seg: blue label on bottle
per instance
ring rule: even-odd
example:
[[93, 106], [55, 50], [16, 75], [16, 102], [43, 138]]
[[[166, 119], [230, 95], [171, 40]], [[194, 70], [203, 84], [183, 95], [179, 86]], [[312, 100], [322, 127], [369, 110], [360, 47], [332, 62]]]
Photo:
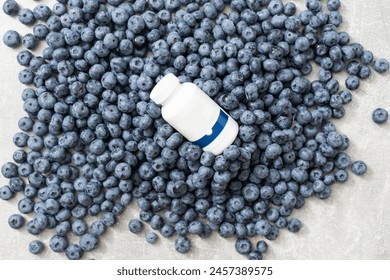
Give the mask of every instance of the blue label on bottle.
[[212, 132], [210, 135], [206, 135], [204, 136], [200, 139], [191, 143], [199, 146], [203, 148], [207, 146], [215, 140], [220, 134], [226, 125], [228, 121], [228, 115], [222, 110], [220, 110], [220, 113], [218, 118], [216, 122], [212, 128]]

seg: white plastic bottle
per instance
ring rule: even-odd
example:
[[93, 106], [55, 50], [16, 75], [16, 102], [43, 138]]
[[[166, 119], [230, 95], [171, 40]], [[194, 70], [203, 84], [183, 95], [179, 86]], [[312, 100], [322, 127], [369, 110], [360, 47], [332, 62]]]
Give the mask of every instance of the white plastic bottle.
[[192, 83], [185, 83], [181, 84], [176, 76], [172, 74], [168, 74], [159, 81], [152, 91], [150, 97], [156, 104], [162, 105], [162, 116], [166, 121], [186, 138], [195, 144], [200, 146], [204, 151], [208, 151], [216, 155], [221, 154], [227, 147], [233, 143], [238, 133], [238, 123], [196, 85]]

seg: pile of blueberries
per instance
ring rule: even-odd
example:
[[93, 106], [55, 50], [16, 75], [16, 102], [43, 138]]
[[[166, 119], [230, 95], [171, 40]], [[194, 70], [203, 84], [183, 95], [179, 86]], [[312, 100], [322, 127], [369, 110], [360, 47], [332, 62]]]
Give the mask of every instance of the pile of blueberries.
[[[21, 23], [32, 27], [32, 33], [21, 37], [15, 30], [4, 33], [3, 42], [10, 47], [25, 46], [17, 55], [18, 63], [26, 68], [19, 73], [20, 82], [29, 86], [22, 93], [26, 115], [19, 120], [20, 131], [12, 139], [18, 148], [13, 155], [13, 161], [3, 164], [1, 171], [10, 183], [0, 189], [0, 198], [9, 201], [17, 192], [25, 195], [18, 203], [19, 214], [11, 215], [8, 225], [17, 229], [24, 226], [26, 217], [30, 218], [26, 225], [28, 233], [36, 235], [49, 228], [55, 232], [48, 245], [54, 252], [65, 252], [68, 259], [80, 259], [84, 253], [96, 249], [107, 227], [114, 226], [121, 213], [134, 199], [140, 208], [139, 219], [130, 220], [129, 230], [137, 234], [143, 231], [145, 223], [149, 223], [153, 231], [146, 233], [146, 241], [154, 245], [158, 240], [157, 230], [165, 238], [175, 236], [175, 248], [180, 254], [191, 250], [190, 233], [207, 239], [215, 230], [223, 238], [236, 237], [236, 250], [250, 259], [262, 259], [268, 245], [263, 239], [252, 245], [254, 238], [276, 239], [283, 227], [294, 233], [301, 229], [301, 221], [291, 217], [293, 210], [303, 207], [306, 198], [315, 197], [326, 200], [331, 194], [331, 185], [347, 181], [349, 167], [356, 175], [364, 175], [367, 167], [363, 161], [353, 162], [346, 152], [349, 145], [348, 136], [338, 133], [331, 121], [345, 116], [344, 106], [352, 101], [351, 91], [358, 88], [361, 81], [369, 77], [372, 68], [382, 74], [390, 67], [386, 59], [377, 59], [360, 44], [351, 42], [348, 33], [339, 30], [342, 20], [339, 0], [306, 0], [306, 9], [298, 13], [295, 3], [274, 0], [57, 0], [52, 9], [41, 3], [32, 10], [20, 7], [14, 0], [6, 0], [2, 8], [6, 14], [18, 17]], [[162, 119], [160, 109], [148, 96], [156, 83], [167, 73], [173, 73], [183, 82], [193, 82], [231, 115], [240, 125], [238, 138], [220, 155], [214, 155], [189, 142]], [[373, 113], [374, 122], [385, 123], [388, 116], [386, 110], [380, 109]], [[35, 254], [42, 252], [44, 245], [35, 239], [28, 248]], [[345, 90], [332, 75], [346, 70]], [[30, 52], [44, 42], [48, 44], [40, 56]], [[306, 78], [312, 71], [315, 63], [319, 68], [315, 81]], [[68, 237], [72, 234], [80, 237], [78, 244], [69, 244]]]

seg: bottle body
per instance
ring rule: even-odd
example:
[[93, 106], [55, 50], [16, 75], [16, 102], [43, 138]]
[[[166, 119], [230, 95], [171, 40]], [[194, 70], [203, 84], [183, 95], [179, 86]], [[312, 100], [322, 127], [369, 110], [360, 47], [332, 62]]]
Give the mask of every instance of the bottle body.
[[[198, 87], [195, 84], [189, 83], [180, 84], [171, 82], [172, 88], [166, 89], [169, 93], [165, 99], [154, 101], [162, 106], [162, 114], [163, 118], [187, 139], [195, 144], [200, 146], [203, 150], [211, 152], [216, 155], [222, 153], [224, 149], [233, 143], [238, 133], [238, 124], [217, 104]], [[160, 92], [153, 90], [151, 96], [152, 100]], [[171, 79], [176, 78], [171, 73], [171, 77], [164, 77], [160, 82], [165, 83], [164, 78]], [[158, 89], [159, 84], [155, 87]]]

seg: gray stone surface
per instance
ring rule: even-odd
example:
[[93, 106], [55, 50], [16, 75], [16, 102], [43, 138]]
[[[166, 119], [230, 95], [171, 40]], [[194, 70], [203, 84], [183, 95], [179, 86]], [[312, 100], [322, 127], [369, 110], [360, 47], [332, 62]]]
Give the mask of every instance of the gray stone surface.
[[[348, 135], [351, 141], [349, 152], [354, 160], [363, 159], [368, 165], [368, 173], [363, 177], [351, 176], [346, 184], [333, 186], [331, 198], [325, 201], [310, 199], [302, 210], [294, 212], [295, 216], [301, 219], [304, 225], [300, 233], [292, 234], [284, 230], [277, 241], [269, 242], [270, 249], [266, 259], [390, 259], [390, 122], [380, 127], [371, 121], [371, 111], [380, 106], [390, 111], [390, 85], [389, 74], [382, 75], [374, 74], [370, 80], [364, 82], [359, 90], [353, 93], [354, 101], [346, 107], [347, 115], [343, 120], [335, 122], [339, 131]], [[99, 249], [86, 255], [86, 258], [101, 259], [243, 259], [234, 251], [234, 239], [223, 239], [215, 234], [209, 239], [192, 238], [193, 249], [188, 255], [180, 255], [174, 251], [174, 240], [161, 238], [155, 246], [146, 243], [143, 235], [136, 236], [127, 230], [127, 222], [139, 214], [134, 203], [120, 218], [117, 226], [111, 228], [101, 241]], [[350, 33], [353, 41], [360, 42], [368, 49], [372, 50], [376, 56], [390, 58], [390, 6], [388, 0], [342, 0], [342, 14], [345, 21], [342, 28]], [[1, 59], [0, 76], [0, 162], [10, 161], [15, 148], [12, 143], [12, 135], [18, 131], [17, 120], [24, 115], [20, 94], [23, 88], [17, 79], [18, 72], [22, 69], [15, 60], [16, 51], [5, 47], [1, 41], [0, 48]], [[17, 198], [8, 202], [0, 201], [0, 259], [65, 259], [64, 255], [51, 252], [47, 248], [41, 256], [33, 256], [28, 251], [29, 241], [39, 238], [47, 244], [51, 234], [47, 233], [37, 237], [29, 235], [25, 230], [15, 231], [7, 226], [7, 217], [17, 211]], [[0, 31], [1, 37], [7, 29], [15, 29], [24, 34], [31, 31], [16, 20], [0, 13]], [[8, 183], [4, 178], [0, 178], [0, 186]], [[27, 5], [31, 7], [37, 2], [32, 1]], [[305, 1], [301, 0], [296, 2], [299, 6]], [[41, 1], [49, 4], [54, 1]], [[144, 233], [149, 230], [148, 225]]]

